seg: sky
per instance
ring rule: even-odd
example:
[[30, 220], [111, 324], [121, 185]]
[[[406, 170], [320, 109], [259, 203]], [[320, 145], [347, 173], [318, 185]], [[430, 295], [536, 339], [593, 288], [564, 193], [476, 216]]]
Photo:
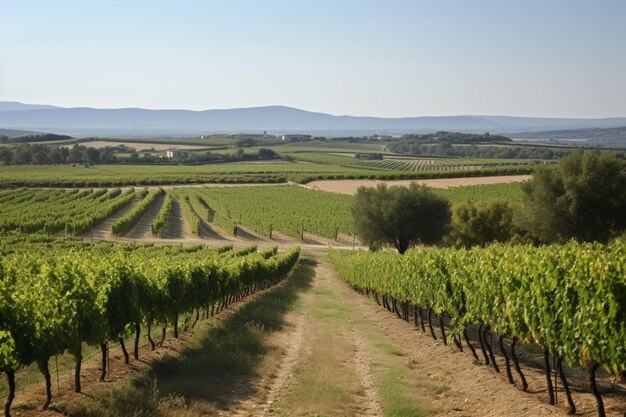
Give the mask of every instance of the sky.
[[120, 108], [127, 107], [190, 109], [194, 110], [281, 105], [334, 114], [389, 117], [470, 114], [594, 118], [626, 115], [626, 1], [620, 0], [422, 0], [280, 0], [130, 1], [0, 0], [0, 100], [74, 107]]

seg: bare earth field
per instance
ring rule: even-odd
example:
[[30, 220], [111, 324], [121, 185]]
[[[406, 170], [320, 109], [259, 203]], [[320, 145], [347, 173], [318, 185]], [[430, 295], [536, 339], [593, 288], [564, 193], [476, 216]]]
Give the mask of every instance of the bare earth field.
[[373, 187], [380, 183], [384, 183], [388, 185], [394, 185], [407, 186], [413, 182], [430, 186], [436, 188], [445, 188], [461, 186], [497, 184], [503, 183], [520, 182], [527, 181], [533, 177], [530, 175], [515, 175], [511, 176], [468, 177], [456, 178], [446, 178], [418, 180], [322, 180], [309, 182], [305, 186], [320, 190], [345, 194], [354, 195], [360, 186]]

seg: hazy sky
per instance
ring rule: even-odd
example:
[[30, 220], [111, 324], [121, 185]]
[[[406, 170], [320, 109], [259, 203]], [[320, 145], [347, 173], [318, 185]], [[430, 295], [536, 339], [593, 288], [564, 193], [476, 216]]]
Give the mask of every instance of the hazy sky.
[[402, 116], [467, 114], [586, 117], [626, 116], [626, 1], [622, 0], [495, 0], [369, 1], [365, 0], [213, 1], [124, 1], [0, 0], [0, 99], [70, 106], [210, 109], [280, 104], [335, 114]]

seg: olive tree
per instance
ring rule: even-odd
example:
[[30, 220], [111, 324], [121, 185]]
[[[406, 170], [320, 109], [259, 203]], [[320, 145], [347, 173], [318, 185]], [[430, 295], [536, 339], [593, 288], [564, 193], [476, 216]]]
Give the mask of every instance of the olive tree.
[[568, 240], [606, 242], [626, 229], [626, 161], [614, 152], [598, 152], [587, 151], [574, 153], [560, 160], [557, 164], [538, 168], [529, 182], [523, 184], [524, 200], [525, 204], [517, 219], [517, 223], [542, 242], [558, 242]]
[[516, 206], [508, 200], [488, 200], [477, 202], [468, 202], [457, 205], [453, 208], [450, 232], [444, 240], [451, 245], [458, 247], [484, 246], [494, 242], [505, 242], [510, 240], [517, 231], [513, 223], [513, 219]]
[[408, 187], [394, 186], [388, 187], [384, 184], [380, 184], [375, 188], [358, 187], [352, 210], [357, 235], [365, 244], [374, 245], [387, 243], [392, 245], [402, 254], [413, 244], [433, 244], [438, 243], [446, 232], [450, 221], [450, 206], [448, 201], [434, 193], [430, 188], [413, 183]]

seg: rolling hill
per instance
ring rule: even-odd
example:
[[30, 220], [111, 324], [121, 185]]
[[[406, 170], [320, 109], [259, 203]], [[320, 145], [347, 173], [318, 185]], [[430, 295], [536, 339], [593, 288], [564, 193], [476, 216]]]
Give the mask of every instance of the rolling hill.
[[389, 118], [349, 116], [345, 115], [338, 116], [282, 106], [275, 106], [197, 111], [183, 110], [153, 110], [134, 108], [110, 109], [80, 108], [65, 108], [43, 105], [30, 105], [13, 102], [0, 102], [0, 128], [34, 131], [43, 131], [76, 136], [195, 136], [208, 133], [258, 132], [267, 131], [274, 134], [297, 133], [331, 136], [385, 134], [399, 134], [413, 132], [429, 132], [443, 130], [454, 131], [502, 133], [587, 128], [602, 128], [626, 125], [626, 118], [589, 119], [537, 118], [502, 116], [474, 116], [470, 115], [450, 116]]

